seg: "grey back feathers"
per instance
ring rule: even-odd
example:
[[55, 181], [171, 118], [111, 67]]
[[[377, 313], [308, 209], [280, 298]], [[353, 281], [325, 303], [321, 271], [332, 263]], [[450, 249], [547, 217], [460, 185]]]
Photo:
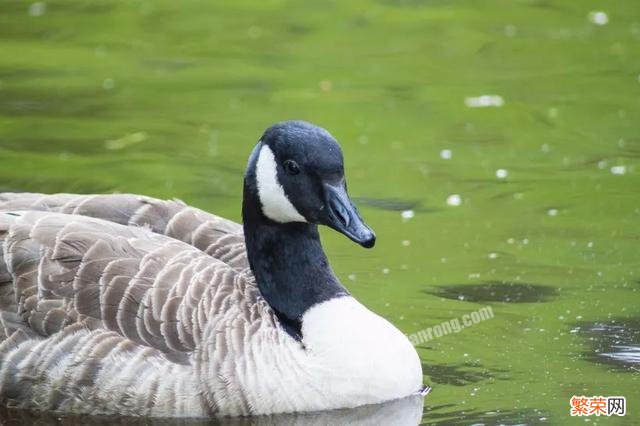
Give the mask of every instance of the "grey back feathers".
[[[130, 195], [79, 196], [75, 195], [0, 194], [0, 389], [4, 404], [22, 407], [80, 412], [167, 416], [205, 414], [216, 411], [216, 396], [207, 394], [198, 383], [203, 369], [222, 367], [233, 359], [234, 348], [223, 348], [227, 344], [243, 345], [244, 325], [255, 331], [263, 324], [277, 333], [278, 326], [267, 304], [260, 298], [248, 265], [240, 225], [174, 201], [162, 201]], [[218, 348], [214, 360], [202, 350], [204, 333], [214, 334]], [[229, 328], [232, 321], [235, 337], [227, 339], [216, 334], [216, 327]], [[204, 357], [208, 364], [199, 367]]]

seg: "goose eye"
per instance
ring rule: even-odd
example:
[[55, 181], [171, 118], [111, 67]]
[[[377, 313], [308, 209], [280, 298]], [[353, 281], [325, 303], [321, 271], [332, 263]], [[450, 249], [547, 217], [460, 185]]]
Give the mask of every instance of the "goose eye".
[[290, 175], [297, 175], [300, 171], [300, 169], [298, 165], [295, 161], [291, 160], [286, 160], [283, 164], [283, 166], [286, 172]]

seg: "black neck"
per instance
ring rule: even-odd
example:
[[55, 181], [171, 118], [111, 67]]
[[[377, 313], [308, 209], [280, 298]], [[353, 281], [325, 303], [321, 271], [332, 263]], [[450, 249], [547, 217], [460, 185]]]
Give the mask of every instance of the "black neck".
[[296, 337], [300, 338], [300, 321], [304, 313], [311, 307], [324, 301], [349, 294], [347, 290], [342, 286], [331, 269], [321, 245], [317, 225], [299, 222], [277, 223], [264, 216], [258, 196], [255, 181], [254, 164], [250, 164], [244, 183], [243, 213], [243, 224], [247, 253], [250, 265], [260, 291], [264, 298], [275, 311], [286, 330]]

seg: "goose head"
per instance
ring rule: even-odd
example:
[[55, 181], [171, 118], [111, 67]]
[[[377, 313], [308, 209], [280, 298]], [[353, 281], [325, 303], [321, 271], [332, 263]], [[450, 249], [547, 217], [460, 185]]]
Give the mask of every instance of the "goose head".
[[348, 194], [344, 170], [343, 154], [338, 142], [328, 131], [312, 124], [301, 121], [286, 121], [275, 125], [267, 129], [254, 149], [249, 161], [245, 183], [250, 182], [249, 188], [257, 198], [261, 215], [269, 221], [279, 224], [296, 223], [307, 223], [327, 226], [343, 234], [352, 240], [367, 248], [373, 247], [376, 239], [375, 233], [364, 222]]

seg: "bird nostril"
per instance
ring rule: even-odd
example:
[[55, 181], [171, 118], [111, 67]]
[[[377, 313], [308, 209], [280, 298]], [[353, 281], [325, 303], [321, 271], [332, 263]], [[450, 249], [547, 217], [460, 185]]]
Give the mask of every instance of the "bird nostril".
[[331, 203], [332, 210], [337, 219], [342, 223], [342, 225], [346, 227], [349, 226], [350, 220], [348, 213], [344, 207], [339, 203], [335, 201]]

